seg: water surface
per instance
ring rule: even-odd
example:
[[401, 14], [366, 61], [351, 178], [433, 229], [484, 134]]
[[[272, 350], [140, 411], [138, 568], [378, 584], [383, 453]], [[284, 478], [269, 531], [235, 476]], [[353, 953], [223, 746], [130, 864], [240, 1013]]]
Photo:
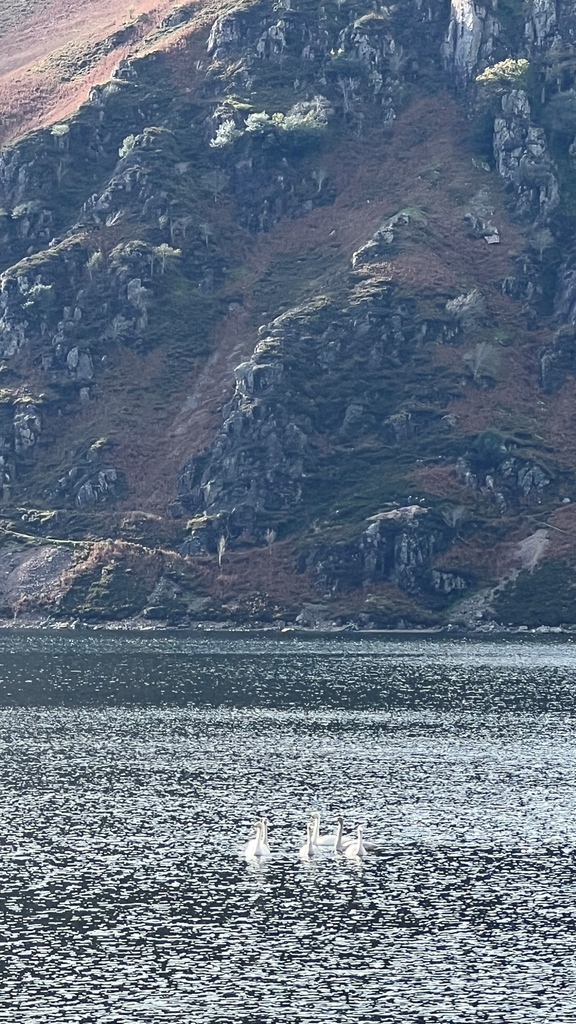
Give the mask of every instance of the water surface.
[[[574, 735], [576, 655], [570, 643], [333, 639], [273, 639], [225, 636], [2, 634], [0, 638], [0, 850], [2, 877], [0, 892], [0, 1021], [12, 1024], [164, 1024], [257, 1024], [335, 1022], [576, 1022], [575, 952], [576, 912], [576, 745]], [[303, 865], [295, 854], [304, 839], [306, 815], [320, 809], [328, 827], [339, 811], [382, 846], [361, 865], [328, 854]], [[258, 869], [240, 856], [253, 819], [265, 810], [270, 819], [273, 857]]]

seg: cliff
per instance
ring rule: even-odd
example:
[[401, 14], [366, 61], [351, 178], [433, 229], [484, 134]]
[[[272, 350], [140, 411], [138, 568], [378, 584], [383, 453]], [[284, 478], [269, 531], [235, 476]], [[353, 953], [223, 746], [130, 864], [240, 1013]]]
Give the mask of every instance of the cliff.
[[[61, 27], [25, 65], [28, 93], [7, 57], [0, 64], [0, 97], [5, 97], [4, 146], [0, 155], [0, 608], [8, 623], [24, 613], [63, 619], [300, 624], [351, 623], [365, 627], [494, 623], [556, 626], [574, 624], [576, 328], [576, 7], [562, 0], [430, 3], [405, 0], [393, 7], [347, 2], [141, 5], [124, 24], [115, 23], [103, 0], [94, 0], [92, 32], [81, 45], [52, 2], [50, 25]], [[8, 54], [18, 51], [39, 14], [0, 22]]]

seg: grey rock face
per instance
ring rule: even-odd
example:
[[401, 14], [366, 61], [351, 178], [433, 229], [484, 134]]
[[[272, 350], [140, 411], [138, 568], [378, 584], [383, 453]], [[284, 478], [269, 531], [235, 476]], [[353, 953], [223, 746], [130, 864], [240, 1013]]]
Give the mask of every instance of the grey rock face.
[[[434, 409], [409, 407], [402, 392], [390, 391], [385, 366], [395, 369], [410, 361], [421, 346], [441, 332], [441, 324], [430, 325], [418, 318], [412, 303], [396, 295], [393, 286], [384, 286], [375, 297], [358, 303], [351, 309], [338, 309], [325, 299], [291, 310], [264, 327], [251, 359], [237, 367], [235, 396], [223, 411], [223, 423], [210, 450], [183, 466], [179, 487], [179, 503], [193, 513], [226, 518], [226, 535], [233, 543], [241, 538], [262, 543], [269, 515], [292, 514], [304, 497], [308, 476], [316, 471], [318, 455], [308, 438], [320, 437], [327, 450], [360, 433], [378, 433], [386, 445], [425, 430], [436, 416]], [[362, 365], [367, 371], [360, 390], [353, 387], [349, 367]]]
[[469, 584], [465, 577], [457, 573], [437, 570], [432, 570], [430, 580], [432, 589], [438, 593], [445, 595], [455, 595], [461, 593], [469, 588]]
[[365, 530], [355, 540], [345, 543], [312, 545], [299, 559], [300, 571], [310, 570], [317, 585], [332, 594], [386, 580], [391, 582], [410, 593], [414, 593], [426, 587], [449, 594], [453, 589], [464, 589], [466, 582], [448, 584], [448, 579], [452, 580], [452, 574], [445, 574], [446, 580], [442, 581], [442, 573], [432, 578], [430, 568], [433, 558], [449, 545], [453, 537], [453, 531], [437, 513], [419, 506], [409, 506], [374, 515]]
[[216, 19], [212, 26], [207, 45], [207, 52], [219, 59], [230, 52], [234, 52], [241, 44], [242, 39], [246, 37], [246, 27], [239, 11], [232, 14], [224, 15]]
[[[166, 240], [173, 245], [178, 231], [174, 224], [191, 212], [174, 200], [175, 167], [178, 157], [174, 134], [166, 128], [146, 127], [141, 133], [127, 136], [120, 150], [121, 156], [107, 182], [104, 190], [89, 197], [84, 204], [82, 218], [88, 226], [111, 226], [134, 217], [160, 231]], [[158, 166], [165, 168], [160, 183]]]
[[45, 497], [50, 500], [55, 500], [60, 504], [73, 505], [79, 508], [87, 508], [108, 503], [114, 500], [124, 485], [121, 473], [114, 467], [106, 464], [105, 457], [106, 446], [99, 442], [89, 447], [83, 454], [76, 453], [75, 463], [64, 476], [55, 481], [53, 486], [46, 489]]
[[[61, 411], [92, 401], [91, 387], [96, 381], [109, 342], [136, 343], [146, 334], [148, 298], [154, 286], [147, 276], [150, 272], [149, 247], [140, 243], [117, 247], [107, 260], [91, 261], [91, 253], [80, 242], [63, 242], [44, 255], [24, 260], [0, 276], [0, 352], [6, 363], [25, 351], [27, 360], [36, 364], [53, 391], [42, 407], [37, 402], [22, 403], [15, 388], [12, 404], [6, 402], [1, 410], [0, 479], [4, 492], [21, 478], [20, 468], [38, 458], [38, 445], [43, 421], [50, 417], [53, 433], [69, 427]], [[98, 464], [88, 472], [84, 467], [73, 466], [71, 472], [42, 492], [45, 498], [85, 507], [113, 499], [117, 494], [120, 481], [114, 467]], [[13, 424], [3, 423], [10, 407], [13, 411]]]
[[73, 347], [68, 353], [66, 360], [67, 366], [71, 374], [78, 380], [87, 381], [91, 380], [94, 374], [94, 369], [92, 359], [89, 352], [85, 351], [80, 352], [78, 347]]
[[572, 324], [576, 323], [576, 260], [575, 256], [570, 256], [563, 264], [558, 273], [554, 307], [554, 311], [557, 321]]
[[494, 221], [494, 203], [487, 188], [482, 188], [471, 198], [468, 204], [468, 209], [463, 219], [469, 226], [469, 230], [472, 237], [479, 239], [483, 238], [489, 245], [499, 242], [500, 237], [498, 228]]
[[557, 37], [558, 15], [556, 0], [532, 0], [528, 12], [525, 28], [526, 41], [531, 48], [540, 48], [552, 45]]
[[533, 460], [515, 453], [507, 443], [497, 435], [489, 432], [484, 435], [480, 435], [473, 446], [466, 455], [459, 458], [456, 464], [456, 475], [463, 485], [482, 494], [495, 503], [500, 512], [516, 509], [521, 505], [540, 504], [545, 490], [551, 487], [552, 481], [547, 472]]
[[2, 266], [15, 262], [32, 253], [45, 249], [58, 234], [64, 235], [69, 229], [70, 210], [66, 201], [66, 183], [71, 175], [77, 175], [77, 180], [86, 182], [86, 195], [80, 199], [78, 214], [83, 200], [109, 175], [118, 159], [118, 123], [107, 124], [107, 103], [118, 91], [118, 86], [110, 83], [92, 90], [94, 106], [87, 104], [63, 124], [34, 131], [0, 154], [0, 237], [2, 244], [0, 259]]
[[118, 480], [118, 472], [113, 468], [107, 468], [100, 471], [89, 479], [79, 484], [76, 489], [75, 504], [79, 507], [89, 507], [101, 502], [112, 495]]
[[13, 423], [14, 433], [14, 448], [17, 453], [21, 453], [33, 447], [36, 443], [42, 428], [41, 418], [38, 410], [35, 404], [31, 403], [26, 403], [16, 407]]
[[515, 210], [519, 218], [539, 224], [545, 224], [560, 202], [560, 193], [554, 165], [548, 153], [544, 131], [532, 124], [530, 103], [524, 90], [513, 90], [503, 96], [501, 101], [502, 115], [494, 120], [494, 156], [498, 172], [513, 190]]
[[171, 29], [176, 28], [183, 24], [187, 23], [194, 15], [194, 5], [181, 5], [183, 6], [178, 6], [165, 17], [161, 23], [161, 28], [166, 28]]
[[[352, 111], [359, 95], [383, 107], [385, 123], [394, 119], [406, 72], [415, 58], [422, 65], [435, 61], [444, 27], [442, 23], [444, 12], [441, 8], [422, 4], [417, 0], [410, 0], [400, 8], [383, 8], [346, 23], [347, 11], [329, 12], [323, 8], [293, 8], [287, 3], [282, 9], [272, 10], [263, 4], [237, 9], [218, 18], [212, 27], [207, 46], [208, 53], [216, 61], [241, 55], [257, 73], [258, 62], [285, 60], [290, 57], [309, 62], [312, 68], [319, 60], [328, 61], [323, 86], [332, 89], [348, 114]], [[399, 37], [406, 33], [407, 22], [413, 26], [410, 56], [406, 53]], [[359, 64], [364, 65], [364, 73], [353, 75]], [[340, 61], [332, 66], [331, 61], [336, 55]]]
[[449, 26], [446, 39], [442, 48], [442, 53], [446, 67], [460, 85], [466, 85], [473, 77], [481, 65], [489, 64], [493, 56], [496, 42], [500, 34], [500, 25], [493, 11], [488, 5], [474, 0], [452, 0]]
[[40, 354], [42, 368], [50, 379], [71, 377], [79, 382], [91, 381], [95, 377], [96, 356], [83, 339], [98, 330], [100, 337], [134, 344], [143, 337], [148, 323], [147, 305], [154, 286], [150, 278], [152, 247], [140, 243], [116, 250], [108, 263], [103, 262], [94, 269], [90, 267], [90, 253], [80, 244], [69, 245], [65, 243], [50, 252], [44, 261], [37, 258], [32, 266], [25, 260], [0, 276], [0, 355], [9, 360], [24, 346], [28, 349], [32, 358]]
[[540, 354], [540, 378], [543, 389], [549, 393], [553, 393], [561, 388], [566, 381], [568, 374], [576, 373], [576, 331], [573, 325], [566, 325], [556, 333], [552, 345], [544, 349]]
[[448, 319], [444, 334], [445, 340], [451, 340], [458, 337], [461, 333], [465, 334], [476, 331], [484, 324], [486, 316], [486, 301], [480, 289], [474, 289], [447, 302], [445, 306]]
[[256, 350], [254, 358], [236, 369], [236, 394], [225, 410], [222, 428], [211, 451], [207, 466], [202, 470], [189, 463], [182, 472], [180, 498], [190, 509], [212, 513], [226, 513], [232, 530], [237, 534], [253, 535], [258, 515], [291, 507], [300, 500], [307, 442], [305, 432], [294, 422], [278, 400], [281, 389], [283, 368], [281, 363], [259, 362], [264, 355]]

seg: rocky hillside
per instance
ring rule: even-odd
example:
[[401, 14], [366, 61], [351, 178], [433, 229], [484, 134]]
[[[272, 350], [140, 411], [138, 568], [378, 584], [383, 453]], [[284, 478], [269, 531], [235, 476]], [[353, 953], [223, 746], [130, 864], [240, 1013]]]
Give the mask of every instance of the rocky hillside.
[[[0, 536], [0, 610], [8, 621], [25, 614], [55, 619], [301, 624], [352, 623], [365, 627], [493, 623], [534, 625], [576, 624], [576, 250], [576, 8], [566, 0], [501, 0], [495, 7], [466, 0], [402, 0], [393, 7], [347, 0], [136, 5], [120, 20], [104, 0], [92, 0], [93, 21], [82, 37], [63, 0], [48, 0], [0, 20], [4, 149], [0, 152]], [[40, 50], [26, 49], [33, 30], [45, 24]]]

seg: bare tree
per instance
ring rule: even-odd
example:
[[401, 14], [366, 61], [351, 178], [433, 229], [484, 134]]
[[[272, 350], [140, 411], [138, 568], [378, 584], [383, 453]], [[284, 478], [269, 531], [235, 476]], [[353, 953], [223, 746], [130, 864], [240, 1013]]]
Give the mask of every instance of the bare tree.
[[92, 253], [87, 261], [86, 265], [90, 279], [93, 280], [94, 273], [102, 269], [105, 263], [105, 256], [100, 248]]
[[355, 91], [359, 80], [347, 75], [339, 75], [337, 79], [337, 84], [343, 96], [344, 110], [345, 113], [349, 113], [352, 109], [352, 105], [357, 99]]
[[207, 247], [208, 247], [210, 239], [214, 233], [212, 228], [210, 224], [206, 222], [199, 223], [199, 229], [203, 239]]
[[318, 186], [318, 192], [320, 192], [324, 183], [328, 176], [327, 170], [323, 169], [318, 169], [312, 173], [312, 177], [316, 182]]
[[222, 535], [218, 538], [217, 545], [218, 562], [219, 568], [222, 563], [222, 559], [226, 549], [226, 539], [224, 535]]
[[173, 265], [174, 261], [181, 257], [181, 250], [173, 248], [165, 243], [161, 243], [155, 250], [156, 255], [159, 259], [161, 264], [161, 273], [164, 274], [167, 267], [167, 265]]

